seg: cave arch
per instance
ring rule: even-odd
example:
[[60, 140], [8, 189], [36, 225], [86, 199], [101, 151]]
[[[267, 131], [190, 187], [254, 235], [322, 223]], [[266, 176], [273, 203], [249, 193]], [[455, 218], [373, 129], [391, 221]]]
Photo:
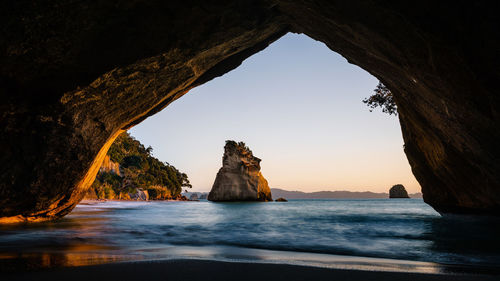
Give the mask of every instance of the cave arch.
[[421, 185], [425, 201], [442, 213], [469, 213], [500, 214], [500, 151], [497, 144], [500, 139], [497, 86], [499, 79], [499, 20], [496, 16], [495, 4], [430, 2], [406, 3], [395, 1], [295, 1], [277, 0], [193, 2], [177, 1], [105, 1], [79, 2], [54, 0], [45, 5], [22, 1], [2, 4], [2, 23], [0, 88], [2, 99], [0, 121], [2, 155], [0, 159], [0, 222], [47, 220], [64, 216], [77, 204], [92, 181], [109, 146], [118, 134], [157, 112], [193, 88], [238, 66], [244, 59], [261, 50], [288, 32], [304, 33], [371, 73], [391, 89], [399, 109], [406, 153], [414, 174]]

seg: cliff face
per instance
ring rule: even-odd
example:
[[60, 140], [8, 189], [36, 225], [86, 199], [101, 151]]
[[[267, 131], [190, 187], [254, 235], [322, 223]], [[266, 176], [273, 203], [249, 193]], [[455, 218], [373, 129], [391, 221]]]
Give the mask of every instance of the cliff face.
[[406, 190], [403, 185], [399, 184], [392, 186], [389, 191], [389, 198], [410, 198]]
[[233, 141], [227, 141], [224, 148], [223, 165], [217, 174], [214, 184], [208, 196], [208, 200], [213, 201], [272, 201], [271, 192], [267, 181], [262, 175], [260, 171], [260, 159], [254, 156], [250, 150], [246, 147], [244, 143], [237, 143]]
[[91, 1], [50, 0], [41, 4], [36, 1], [4, 1], [0, 4], [2, 33], [0, 37], [0, 146], [0, 222], [47, 220], [64, 216], [79, 202], [93, 181], [112, 142], [120, 133], [159, 111], [191, 89], [235, 68], [245, 59], [288, 32], [304, 33], [342, 55], [350, 62], [370, 72], [391, 90], [397, 105], [405, 144], [405, 151], [414, 174], [422, 187], [424, 200], [441, 213], [500, 214], [500, 102], [498, 91], [500, 76], [500, 41], [498, 7], [494, 1], [459, 1], [450, 5], [448, 1], [317, 0], [297, 1], [288, 0], [222, 1], [161, 1], [157, 0]]

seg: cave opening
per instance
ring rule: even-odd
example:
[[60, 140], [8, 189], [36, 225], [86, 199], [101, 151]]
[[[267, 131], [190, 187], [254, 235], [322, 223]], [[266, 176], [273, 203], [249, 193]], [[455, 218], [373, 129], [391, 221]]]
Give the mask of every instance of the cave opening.
[[394, 184], [403, 183], [410, 193], [420, 193], [420, 187], [413, 175], [403, 151], [403, 142], [397, 116], [370, 111], [361, 101], [372, 93], [379, 80], [362, 69], [347, 62], [344, 58], [321, 43], [301, 34], [288, 33], [265, 49], [247, 59], [236, 69], [195, 88], [160, 112], [132, 128], [129, 132], [147, 146], [152, 146], [154, 156], [175, 166], [189, 176], [194, 192], [208, 192], [221, 163], [222, 149], [226, 138], [246, 142], [258, 157], [262, 158], [262, 171], [272, 187], [306, 191], [336, 190], [386, 192]]
[[[356, 65], [370, 72], [391, 90], [397, 103], [406, 154], [414, 175], [421, 185], [425, 201], [441, 213], [478, 214], [498, 214], [498, 123], [496, 111], [496, 69], [497, 59], [494, 55], [498, 39], [487, 27], [496, 26], [497, 17], [487, 5], [458, 4], [450, 8], [445, 3], [438, 9], [429, 9], [425, 2], [409, 5], [404, 3], [362, 2], [347, 5], [339, 3], [294, 3], [287, 1], [258, 1], [251, 4], [238, 1], [230, 4], [218, 3], [208, 7], [202, 3], [194, 5], [153, 3], [132, 5], [87, 5], [77, 2], [60, 8], [57, 14], [28, 2], [12, 6], [12, 13], [5, 17], [10, 40], [3, 41], [2, 93], [7, 97], [2, 105], [3, 111], [1, 144], [4, 148], [1, 187], [4, 207], [1, 211], [2, 222], [49, 220], [68, 214], [92, 182], [111, 142], [123, 130], [128, 129], [154, 114], [192, 89], [237, 67], [243, 60], [260, 51], [288, 32], [302, 33], [324, 43]], [[443, 26], [443, 10], [447, 16]], [[75, 16], [86, 20], [74, 21]]]

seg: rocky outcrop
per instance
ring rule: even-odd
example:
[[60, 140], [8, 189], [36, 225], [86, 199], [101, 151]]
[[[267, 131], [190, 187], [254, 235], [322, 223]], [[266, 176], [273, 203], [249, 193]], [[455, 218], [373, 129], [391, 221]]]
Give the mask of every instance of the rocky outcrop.
[[146, 190], [140, 189], [142, 188], [137, 188], [136, 191], [136, 193], [131, 193], [127, 194], [129, 195], [131, 200], [143, 201], [147, 201], [149, 198], [148, 191]]
[[277, 199], [276, 198], [275, 202], [288, 202], [288, 200], [282, 197], [281, 197]]
[[106, 155], [103, 161], [99, 170], [99, 172], [103, 172], [112, 173], [118, 175], [118, 176], [122, 176], [121, 172], [120, 171], [120, 167], [119, 163], [114, 162], [111, 160], [109, 155]]
[[213, 201], [272, 201], [272, 195], [267, 181], [262, 175], [260, 171], [260, 165], [261, 159], [255, 157], [250, 149], [242, 142], [238, 143], [234, 141], [226, 141], [223, 158], [223, 165], [217, 174], [214, 184], [208, 196], [208, 200]]
[[403, 185], [399, 184], [392, 186], [389, 191], [389, 198], [410, 198], [406, 190]]
[[0, 39], [0, 165], [0, 222], [47, 220], [64, 216], [79, 202], [94, 179], [110, 145], [119, 134], [160, 110], [195, 87], [236, 67], [246, 58], [259, 51], [287, 32], [300, 32], [324, 43], [331, 49], [375, 76], [391, 90], [398, 107], [406, 154], [415, 176], [422, 187], [424, 200], [441, 213], [500, 214], [500, 103], [497, 92], [500, 79], [498, 50], [500, 43], [498, 8], [494, 1], [465, 1], [452, 3], [437, 1], [353, 1], [331, 0], [301, 1], [283, 0], [227, 1], [161, 1], [157, 0], [91, 1], [50, 0], [41, 4], [36, 1], [4, 1], [0, 4], [2, 33]]

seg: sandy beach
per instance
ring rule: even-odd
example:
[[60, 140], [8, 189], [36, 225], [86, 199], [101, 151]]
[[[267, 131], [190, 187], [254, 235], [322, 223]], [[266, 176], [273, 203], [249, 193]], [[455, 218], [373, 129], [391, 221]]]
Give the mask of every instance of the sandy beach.
[[500, 280], [499, 276], [476, 274], [432, 274], [352, 270], [336, 269], [280, 264], [246, 263], [238, 262], [227, 262], [204, 260], [158, 260], [160, 261], [130, 262], [77, 267], [70, 267], [38, 271], [2, 274], [2, 280], [40, 280], [69, 280], [74, 281], [83, 280], [87, 281], [110, 280], [146, 280], [150, 281], [161, 280], [180, 280], [184, 281], [193, 280], [201, 280], [205, 281], [214, 280], [220, 281], [227, 280], [238, 280], [242, 281], [249, 280], [281, 280], [285, 281], [304, 280], [312, 280], [316, 281], [327, 280], [342, 280], [357, 281], [382, 280], [386, 281], [397, 280], [432, 280], [479, 281]]

